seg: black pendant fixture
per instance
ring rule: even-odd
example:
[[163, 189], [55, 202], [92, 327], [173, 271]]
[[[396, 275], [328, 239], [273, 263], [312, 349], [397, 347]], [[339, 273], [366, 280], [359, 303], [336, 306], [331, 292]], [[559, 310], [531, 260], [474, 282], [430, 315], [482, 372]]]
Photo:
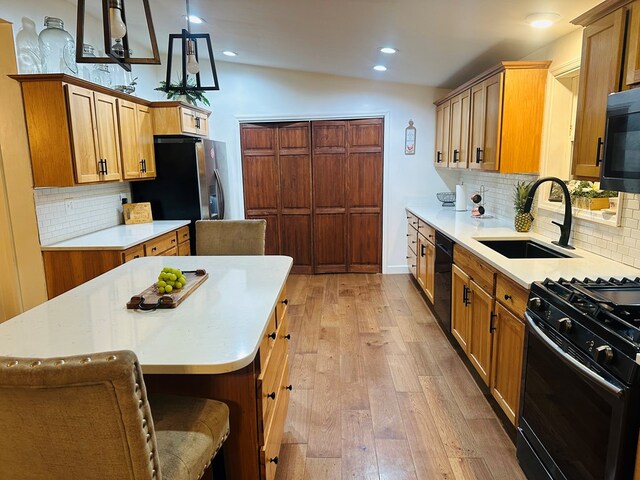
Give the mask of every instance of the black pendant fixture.
[[[76, 43], [76, 63], [95, 63], [99, 64], [110, 63], [116, 63], [129, 72], [132, 64], [158, 65], [161, 63], [150, 9], [148, 0], [89, 0], [89, 3], [101, 4], [104, 45], [102, 45], [106, 57], [84, 56], [83, 47], [85, 43], [85, 14], [86, 0], [78, 0], [77, 30]], [[143, 9], [143, 16], [146, 23], [149, 44], [152, 57], [133, 57], [129, 45], [129, 31], [125, 9], [125, 2], [130, 6], [137, 2], [139, 9]], [[136, 32], [145, 30], [137, 27]]]
[[[218, 80], [210, 35], [191, 33], [191, 29], [189, 0], [186, 0], [186, 14], [187, 28], [182, 30], [181, 34], [170, 34], [169, 38], [167, 68], [165, 90], [181, 93], [188, 91], [211, 91], [220, 90]], [[201, 66], [198, 47], [198, 40], [201, 40], [206, 46], [206, 51], [211, 69], [211, 75], [212, 83], [209, 85], [203, 84], [200, 73]], [[173, 72], [172, 67], [173, 48], [175, 40], [180, 40], [181, 56], [180, 68], [177, 72]], [[177, 82], [171, 82], [172, 73], [176, 73], [177, 78]], [[195, 77], [195, 81], [190, 80]]]

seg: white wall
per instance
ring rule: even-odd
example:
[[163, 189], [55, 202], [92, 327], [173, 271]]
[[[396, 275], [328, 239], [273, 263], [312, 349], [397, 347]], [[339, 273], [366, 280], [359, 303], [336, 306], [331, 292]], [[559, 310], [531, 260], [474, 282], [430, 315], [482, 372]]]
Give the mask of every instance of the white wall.
[[[435, 109], [432, 102], [444, 93], [437, 89], [277, 69], [249, 66], [219, 61], [218, 67], [221, 91], [208, 95], [212, 102], [211, 138], [227, 142], [228, 174], [226, 187], [230, 217], [243, 218], [241, 155], [239, 139], [239, 121], [307, 118], [312, 119], [341, 117], [386, 116], [385, 146], [383, 256], [385, 273], [406, 272], [406, 220], [404, 212], [405, 205], [435, 201], [435, 192], [451, 189], [435, 172], [432, 164], [435, 130]], [[416, 156], [404, 156], [404, 132], [410, 118], [414, 120], [417, 131]]]

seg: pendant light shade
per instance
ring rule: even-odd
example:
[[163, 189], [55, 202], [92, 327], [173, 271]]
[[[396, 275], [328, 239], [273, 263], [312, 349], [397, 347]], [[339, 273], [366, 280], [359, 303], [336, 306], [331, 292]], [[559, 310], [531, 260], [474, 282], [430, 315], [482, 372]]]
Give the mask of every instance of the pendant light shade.
[[[191, 33], [187, 30], [183, 29], [181, 34], [170, 34], [169, 38], [166, 83], [166, 90], [181, 92], [188, 91], [212, 91], [219, 90], [218, 80], [210, 35]], [[201, 79], [201, 73], [207, 62], [210, 66], [211, 72], [211, 84], [205, 84]], [[180, 56], [181, 60], [180, 65], [174, 65], [173, 59], [174, 45], [179, 39]], [[199, 54], [198, 41], [200, 41], [201, 47], [205, 47], [208, 58], [206, 62], [201, 62]], [[172, 83], [171, 78], [177, 78], [178, 81]], [[195, 77], [195, 81], [191, 80]]]
[[[86, 33], [91, 31], [91, 27], [87, 24], [86, 7], [89, 7], [90, 18], [97, 16], [102, 22], [102, 44], [97, 44], [97, 49], [104, 51], [105, 56], [92, 57], [84, 56], [82, 48], [76, 48], [76, 63], [116, 63], [129, 72], [132, 64], [160, 64], [160, 57], [148, 0], [78, 0], [77, 30], [76, 45], [92, 44], [90, 40], [86, 38]], [[136, 42], [142, 46], [147, 46], [150, 54], [146, 57], [134, 56], [129, 45], [130, 33], [135, 32], [144, 34], [145, 29], [139, 25], [143, 20], [146, 24], [146, 38], [135, 38]], [[125, 3], [130, 12], [132, 8], [136, 14], [134, 21], [128, 24]]]

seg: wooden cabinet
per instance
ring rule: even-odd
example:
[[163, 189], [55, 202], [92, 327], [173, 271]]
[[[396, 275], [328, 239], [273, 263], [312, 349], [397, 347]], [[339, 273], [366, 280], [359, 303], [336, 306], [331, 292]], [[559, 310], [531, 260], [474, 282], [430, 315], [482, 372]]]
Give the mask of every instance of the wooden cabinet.
[[177, 234], [178, 247], [177, 256], [191, 256], [190, 241], [190, 232], [188, 226], [185, 226], [178, 229]]
[[[580, 75], [572, 172], [578, 178], [599, 179], [603, 148], [606, 114], [607, 95], [620, 90], [621, 67], [624, 48], [624, 40], [626, 8], [620, 8], [594, 21], [588, 20], [583, 35]], [[577, 18], [573, 23], [583, 23]]]
[[153, 115], [153, 128], [156, 135], [189, 135], [203, 137], [208, 137], [209, 133], [209, 117], [211, 113], [207, 110], [195, 106], [187, 105], [177, 101], [170, 102], [152, 102], [151, 104]]
[[435, 238], [435, 229], [421, 220], [418, 220], [417, 252], [417, 280], [428, 299], [433, 303], [434, 299], [435, 256], [435, 248], [434, 244]]
[[448, 162], [439, 162], [438, 166], [453, 168], [471, 168], [504, 173], [537, 173], [539, 169], [540, 150], [547, 72], [550, 62], [503, 62], [467, 82], [436, 102], [436, 154], [440, 147], [444, 153], [449, 152]]
[[123, 179], [155, 178], [156, 175], [152, 117], [152, 113], [149, 107], [125, 100], [117, 99], [118, 106], [119, 128], [121, 147], [123, 174]]
[[625, 82], [627, 87], [637, 86], [640, 82], [640, 1], [637, 0], [628, 5], [628, 26], [626, 40], [625, 77]]
[[492, 323], [493, 317], [493, 297], [471, 280], [468, 286], [468, 298], [469, 330], [467, 354], [472, 364], [484, 382], [489, 385], [491, 369], [492, 337], [493, 327]]
[[458, 95], [451, 99], [450, 120], [450, 155], [448, 165], [452, 168], [468, 168], [469, 160], [469, 138], [470, 116], [470, 90], [466, 90]]
[[407, 265], [414, 278], [418, 279], [417, 272], [418, 233], [418, 221], [417, 217], [409, 212], [407, 212], [407, 257], [406, 255]]
[[434, 163], [436, 167], [444, 168], [448, 167], [449, 163], [450, 124], [451, 102], [448, 100], [436, 105], [436, 133], [435, 152]]
[[[185, 226], [154, 238], [124, 250], [120, 249], [108, 249], [43, 250], [43, 256], [47, 288], [49, 298], [53, 298], [126, 262], [145, 256], [163, 256], [190, 255], [189, 248], [188, 227]], [[60, 276], [60, 271], [67, 272]], [[187, 237], [184, 241], [185, 229]]]
[[452, 297], [451, 320], [451, 332], [453, 336], [458, 342], [464, 351], [468, 352], [469, 326], [468, 301], [468, 287], [470, 280], [468, 275], [454, 264], [452, 267]]

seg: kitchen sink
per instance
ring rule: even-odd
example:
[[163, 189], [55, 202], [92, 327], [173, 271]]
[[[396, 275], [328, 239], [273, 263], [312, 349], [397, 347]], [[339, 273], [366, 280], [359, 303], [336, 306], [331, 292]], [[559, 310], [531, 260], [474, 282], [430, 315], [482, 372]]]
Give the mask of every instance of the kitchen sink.
[[520, 259], [533, 258], [537, 259], [544, 258], [573, 258], [572, 256], [552, 249], [540, 243], [530, 240], [478, 240], [479, 242], [506, 257], [513, 259]]

